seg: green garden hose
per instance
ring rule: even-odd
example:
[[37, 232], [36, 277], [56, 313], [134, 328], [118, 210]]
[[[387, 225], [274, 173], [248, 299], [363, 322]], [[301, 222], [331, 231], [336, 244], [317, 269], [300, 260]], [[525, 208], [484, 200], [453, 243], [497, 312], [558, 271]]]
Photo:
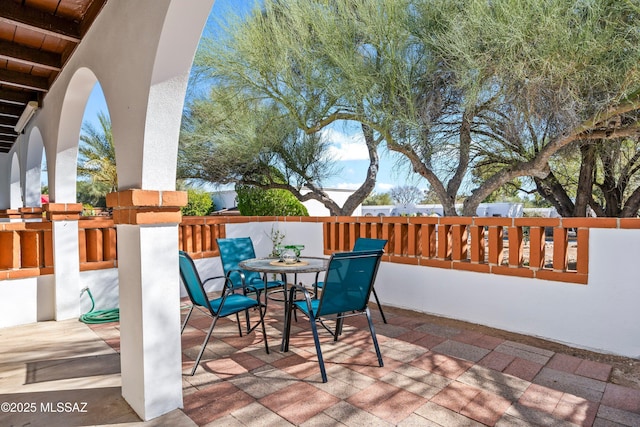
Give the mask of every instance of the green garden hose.
[[94, 310], [95, 306], [95, 302], [91, 292], [88, 287], [82, 290], [80, 296], [85, 292], [87, 292], [91, 300], [92, 306], [90, 311], [80, 316], [79, 320], [87, 324], [96, 324], [114, 322], [119, 321], [119, 310], [118, 308], [102, 310]]

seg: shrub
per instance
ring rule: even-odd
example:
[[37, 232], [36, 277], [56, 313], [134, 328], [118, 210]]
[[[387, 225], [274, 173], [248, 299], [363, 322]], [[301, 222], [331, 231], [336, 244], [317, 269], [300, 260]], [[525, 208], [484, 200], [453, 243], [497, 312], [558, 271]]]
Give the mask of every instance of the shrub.
[[236, 188], [238, 204], [238, 208], [241, 214], [247, 216], [308, 216], [308, 212], [305, 206], [294, 196], [288, 190], [274, 189], [265, 190], [257, 187], [237, 185]]
[[181, 209], [183, 215], [188, 216], [201, 216], [208, 215], [214, 208], [213, 202], [208, 192], [202, 190], [192, 189], [187, 190], [188, 196], [188, 202], [186, 206]]

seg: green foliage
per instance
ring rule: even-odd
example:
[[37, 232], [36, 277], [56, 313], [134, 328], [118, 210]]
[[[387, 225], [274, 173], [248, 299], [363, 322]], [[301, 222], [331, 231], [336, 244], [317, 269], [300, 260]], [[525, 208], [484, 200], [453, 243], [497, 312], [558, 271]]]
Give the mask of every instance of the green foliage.
[[265, 190], [254, 186], [236, 185], [238, 208], [241, 214], [247, 216], [308, 216], [308, 212], [305, 206], [287, 190], [273, 189]]
[[362, 204], [366, 206], [392, 205], [393, 202], [389, 193], [373, 193], [364, 200]]
[[[637, 0], [568, 1], [564, 0], [394, 0], [386, 1], [346, 0], [264, 0], [244, 19], [229, 19], [226, 34], [203, 42], [194, 65], [215, 83], [207, 106], [191, 103], [182, 138], [184, 158], [196, 159], [186, 177], [215, 177], [221, 181], [289, 189], [294, 194], [306, 185], [319, 201], [327, 200], [321, 189], [331, 164], [322, 154], [327, 150], [317, 133], [335, 123], [352, 120], [372, 130], [370, 152], [375, 152], [379, 144], [406, 157], [413, 170], [425, 178], [447, 213], [454, 214], [453, 203], [467, 190], [464, 212], [475, 212], [477, 205], [497, 190], [507, 193], [519, 177], [545, 178], [554, 154], [575, 141], [598, 137], [607, 138], [619, 131], [634, 132], [640, 109], [640, 6]], [[461, 185], [477, 165], [488, 167], [472, 189]], [[279, 182], [270, 174], [275, 167], [286, 180]], [[361, 203], [374, 185], [357, 194]]]
[[94, 183], [86, 181], [76, 181], [76, 199], [77, 203], [81, 203], [84, 205], [89, 205], [95, 207], [99, 207], [106, 208], [106, 194], [110, 192], [108, 187], [101, 183]]
[[110, 118], [105, 112], [99, 112], [98, 119], [100, 124], [99, 128], [94, 127], [91, 123], [87, 122], [83, 124], [78, 154], [78, 165], [77, 170], [79, 179], [89, 179], [94, 186], [91, 192], [103, 197], [109, 192], [113, 192], [117, 190], [117, 178], [115, 148], [113, 143], [112, 128]]
[[209, 193], [205, 191], [196, 189], [187, 189], [188, 197], [188, 201], [187, 205], [181, 208], [182, 214], [186, 216], [204, 216], [209, 214], [214, 209], [214, 205]]

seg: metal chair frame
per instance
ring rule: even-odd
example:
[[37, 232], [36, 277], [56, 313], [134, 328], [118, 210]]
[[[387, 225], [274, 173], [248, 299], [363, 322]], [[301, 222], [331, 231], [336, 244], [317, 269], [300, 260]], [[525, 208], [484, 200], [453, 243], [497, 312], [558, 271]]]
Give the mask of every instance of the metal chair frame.
[[[239, 319], [239, 312], [245, 312], [247, 317], [247, 325], [249, 325], [249, 310], [257, 308], [260, 315], [260, 321], [247, 330], [248, 334], [261, 324], [266, 353], [269, 354], [269, 350], [264, 319], [266, 305], [253, 298], [235, 293], [233, 284], [228, 277], [220, 276], [212, 277], [202, 281], [191, 257], [185, 251], [179, 251], [180, 263], [180, 275], [192, 305], [182, 325], [181, 334], [184, 330], [195, 307], [212, 318], [212, 322], [195, 362], [190, 375], [194, 375], [217, 322], [219, 318], [235, 314], [238, 326], [239, 335], [242, 336], [242, 330]], [[220, 298], [209, 299], [203, 284], [214, 279], [223, 279], [225, 283]]]
[[[357, 238], [353, 247], [353, 251], [373, 250], [384, 250], [385, 245], [388, 241], [385, 239], [363, 238]], [[376, 292], [375, 287], [373, 287], [372, 291], [379, 311], [383, 321], [386, 325], [387, 321], [382, 306]], [[314, 291], [317, 296], [318, 294], [318, 288], [322, 289], [324, 283], [318, 281], [318, 275], [317, 273], [314, 285]]]
[[[285, 318], [285, 328], [283, 340], [283, 351], [288, 352], [291, 328], [291, 320], [295, 311], [299, 310], [309, 318], [323, 383], [328, 381], [318, 335], [317, 323], [321, 324], [333, 337], [335, 342], [341, 333], [343, 324], [345, 318], [359, 315], [365, 315], [367, 319], [369, 328], [380, 367], [384, 366], [368, 304], [370, 296], [383, 252], [381, 249], [374, 251], [365, 251], [336, 253], [332, 255], [325, 277], [325, 282], [332, 284], [324, 289], [319, 299], [315, 298], [305, 287], [296, 284], [290, 289], [289, 301]], [[369, 259], [374, 263], [370, 265], [371, 271], [361, 268], [354, 271], [351, 262], [355, 260], [365, 260]], [[335, 332], [330, 330], [325, 324], [325, 320], [336, 320]], [[362, 283], [356, 283], [359, 274], [362, 280], [367, 280], [366, 289], [363, 293]], [[356, 294], [350, 307], [348, 303], [351, 297], [341, 298], [346, 293], [350, 295]], [[343, 262], [347, 262], [346, 267], [347, 271], [343, 276], [340, 269]], [[304, 300], [296, 300], [296, 292], [301, 292], [304, 296]], [[352, 274], [356, 273], [356, 279]]]

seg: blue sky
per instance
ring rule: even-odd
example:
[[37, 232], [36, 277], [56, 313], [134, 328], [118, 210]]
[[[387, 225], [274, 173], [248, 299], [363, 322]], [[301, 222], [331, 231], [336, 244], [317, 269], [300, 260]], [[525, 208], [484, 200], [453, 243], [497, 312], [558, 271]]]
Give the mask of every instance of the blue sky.
[[[341, 124], [325, 130], [322, 135], [332, 145], [329, 154], [337, 162], [337, 169], [341, 172], [324, 183], [326, 188], [354, 189], [358, 187], [365, 180], [368, 163], [368, 156], [362, 135], [357, 126]], [[398, 164], [398, 157], [388, 153], [384, 150], [379, 150], [380, 160], [380, 166], [375, 191], [380, 193], [389, 191], [393, 186], [415, 185], [421, 188], [426, 188], [426, 181], [410, 171], [405, 160], [403, 167]], [[214, 36], [219, 29], [217, 22], [218, 17], [224, 19], [225, 13], [230, 10], [234, 12], [245, 13], [254, 5], [254, 0], [216, 0], [206, 26], [203, 32], [203, 36]], [[97, 116], [100, 111], [108, 111], [100, 86], [96, 85], [89, 99], [83, 120], [97, 124]]]

